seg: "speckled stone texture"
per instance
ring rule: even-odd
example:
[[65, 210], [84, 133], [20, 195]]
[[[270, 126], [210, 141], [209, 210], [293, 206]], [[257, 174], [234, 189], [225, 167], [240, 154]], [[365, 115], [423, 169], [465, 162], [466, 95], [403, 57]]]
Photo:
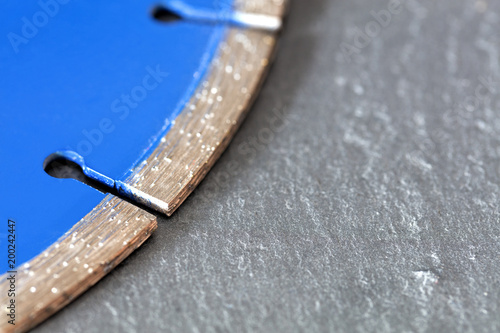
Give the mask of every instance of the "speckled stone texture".
[[[500, 332], [500, 55], [500, 1], [461, 0], [407, 0], [397, 11], [385, 0], [296, 0], [292, 4], [277, 58], [263, 91], [234, 141], [199, 188], [170, 219], [162, 219], [155, 235], [110, 275], [61, 312], [40, 326], [35, 332], [399, 332]], [[395, 12], [376, 21], [373, 13]]]

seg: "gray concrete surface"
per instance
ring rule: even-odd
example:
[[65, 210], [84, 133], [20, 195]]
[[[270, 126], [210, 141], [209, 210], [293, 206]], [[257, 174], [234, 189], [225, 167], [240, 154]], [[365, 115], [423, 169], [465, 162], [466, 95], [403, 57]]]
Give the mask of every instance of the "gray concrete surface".
[[[198, 189], [172, 218], [162, 220], [153, 238], [101, 282], [34, 332], [391, 332], [500, 332], [500, 144], [500, 1], [449, 0], [408, 0], [384, 27], [377, 23], [370, 12], [388, 9], [387, 0], [296, 0], [293, 4], [276, 63], [258, 101], [231, 146]], [[367, 23], [372, 35], [355, 45], [356, 28], [364, 30]], [[348, 44], [357, 48], [350, 61], [342, 51]]]

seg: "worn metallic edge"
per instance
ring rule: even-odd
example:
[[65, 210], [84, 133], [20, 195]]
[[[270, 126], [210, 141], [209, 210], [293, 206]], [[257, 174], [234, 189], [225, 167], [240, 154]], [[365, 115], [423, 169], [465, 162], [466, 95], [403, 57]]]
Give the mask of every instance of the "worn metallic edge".
[[[143, 243], [158, 226], [154, 216], [134, 206], [115, 197], [108, 195], [104, 200], [80, 221], [68, 232], [41, 254], [22, 266], [18, 267], [16, 285], [16, 326], [8, 325], [6, 313], [2, 311], [1, 332], [23, 332], [35, 326], [56, 312], [97, 282], [115, 267]], [[1, 275], [0, 291], [8, 290], [7, 275]], [[7, 296], [6, 292], [1, 295], [2, 310], [6, 310]]]
[[167, 215], [171, 215], [198, 185], [227, 146], [241, 123], [259, 88], [270, 61], [275, 42], [273, 35], [259, 31], [245, 31], [238, 29], [229, 29], [227, 41], [222, 43], [220, 55], [212, 64], [213, 68], [212, 75], [202, 82], [200, 88], [177, 119], [172, 128], [145, 162], [133, 172], [127, 182], [146, 193], [167, 203], [168, 207]]
[[[170, 216], [201, 181], [224, 150], [236, 132], [261, 85], [274, 50], [275, 36], [267, 32], [231, 28], [219, 51], [219, 57], [212, 62], [209, 74], [160, 144], [146, 161], [132, 173], [127, 182], [168, 203]], [[34, 327], [55, 313], [95, 284], [148, 239], [157, 226], [154, 216], [132, 205], [112, 196], [107, 196], [104, 200], [55, 243], [42, 253], [18, 269], [16, 285], [16, 326], [8, 325], [5, 306], [8, 300], [5, 292], [0, 296], [3, 318], [0, 322], [0, 332], [24, 332]], [[285, 0], [236, 0], [237, 8], [244, 12], [282, 16], [285, 10]], [[0, 277], [0, 290], [8, 291], [7, 273]]]

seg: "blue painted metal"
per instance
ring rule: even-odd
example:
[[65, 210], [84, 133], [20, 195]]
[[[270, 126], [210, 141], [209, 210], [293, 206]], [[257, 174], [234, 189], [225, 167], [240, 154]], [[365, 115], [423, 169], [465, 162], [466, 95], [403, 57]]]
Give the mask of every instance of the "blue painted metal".
[[115, 180], [102, 174], [87, 166], [82, 156], [72, 151], [63, 151], [51, 154], [44, 162], [44, 169], [46, 170], [47, 166], [57, 164], [63, 165], [70, 162], [80, 170], [74, 171], [72, 167], [65, 167], [71, 170], [62, 173], [62, 177], [57, 178], [74, 178], [105, 193], [109, 193], [138, 206], [142, 206], [153, 211], [167, 215], [168, 213], [168, 204], [119, 180]]
[[234, 11], [230, 8], [215, 8], [200, 6], [194, 6], [191, 4], [183, 1], [177, 0], [163, 0], [162, 4], [168, 9], [179, 16], [188, 21], [198, 22], [212, 24], [215, 22], [220, 22], [228, 24], [232, 23], [233, 16], [232, 14]]
[[281, 18], [263, 15], [242, 13], [234, 10], [230, 6], [224, 5], [216, 6], [215, 8], [211, 6], [203, 6], [197, 5], [181, 0], [163, 0], [162, 3], [165, 9], [166, 9], [187, 21], [196, 22], [207, 24], [221, 23], [238, 27], [247, 28], [254, 28], [274, 31], [280, 29], [281, 25]]
[[[42, 165], [45, 158], [56, 151], [69, 150], [82, 155], [89, 164], [97, 167], [112, 180], [123, 180], [134, 166], [148, 156], [192, 94], [206, 70], [225, 32], [225, 26], [216, 24], [204, 25], [181, 21], [170, 24], [156, 22], [149, 15], [156, 2], [126, 0], [90, 1], [76, 0], [4, 1], [0, 15], [0, 74], [0, 137], [2, 162], [0, 166], [0, 220], [5, 222], [4, 230], [0, 229], [0, 250], [7, 247], [6, 228], [8, 218], [15, 220], [17, 229], [16, 245], [18, 265], [34, 257], [59, 238], [103, 199], [103, 194], [78, 182], [52, 178], [44, 172]], [[184, 0], [192, 5], [217, 10], [226, 8], [232, 2], [207, 0]], [[0, 273], [7, 270], [7, 258], [0, 260]]]

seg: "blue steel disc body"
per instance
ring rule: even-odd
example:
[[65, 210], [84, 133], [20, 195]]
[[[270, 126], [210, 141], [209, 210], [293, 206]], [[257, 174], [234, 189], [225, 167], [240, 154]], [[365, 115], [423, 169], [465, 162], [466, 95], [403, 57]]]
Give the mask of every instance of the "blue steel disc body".
[[[116, 1], [58, 1], [44, 0], [39, 2], [31, 1], [4, 2], [0, 18], [0, 34], [3, 38], [0, 44], [0, 130], [2, 164], [0, 164], [1, 206], [0, 250], [4, 253], [0, 262], [0, 273], [7, 271], [7, 220], [12, 219], [16, 225], [16, 266], [32, 259], [53, 243], [96, 206], [105, 197], [102, 193], [74, 180], [55, 179], [45, 173], [42, 166], [45, 158], [56, 151], [71, 150], [83, 156], [87, 164], [114, 179], [123, 180], [132, 168], [147, 157], [190, 98], [208, 68], [225, 33], [225, 25], [192, 23], [183, 21], [168, 23], [159, 22], [150, 15], [155, 2], [126, 0]], [[232, 1], [184, 0], [189, 4], [212, 10], [227, 9]]]

